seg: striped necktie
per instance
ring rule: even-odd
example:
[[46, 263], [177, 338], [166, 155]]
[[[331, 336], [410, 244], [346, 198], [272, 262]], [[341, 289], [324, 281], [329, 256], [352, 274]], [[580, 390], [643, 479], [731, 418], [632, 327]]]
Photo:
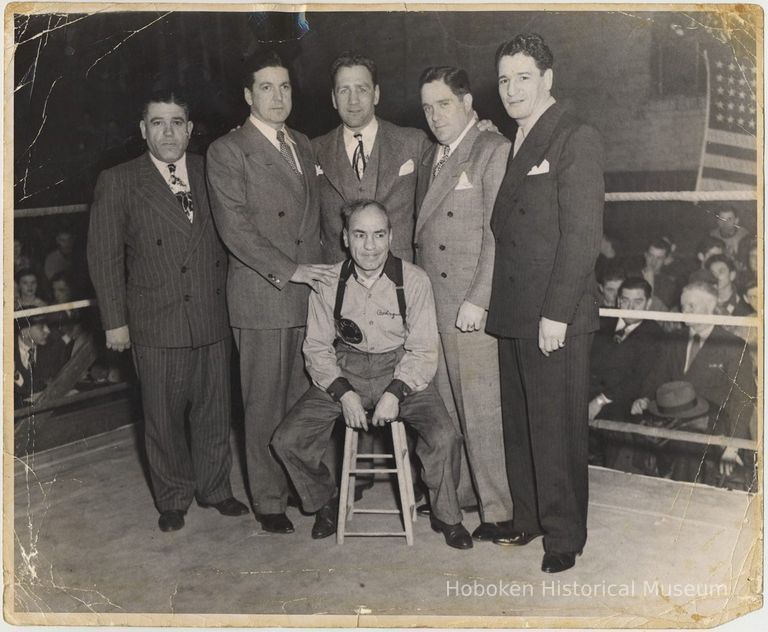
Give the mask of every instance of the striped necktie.
[[450, 151], [450, 147], [446, 145], [441, 145], [443, 148], [443, 152], [441, 157], [435, 165], [432, 176], [436, 178], [439, 172], [448, 160]]
[[362, 179], [366, 166], [366, 162], [363, 143], [363, 138], [361, 133], [357, 133], [353, 135], [358, 142], [353, 155], [353, 166], [359, 180], [363, 180]]
[[285, 139], [285, 131], [281, 129], [282, 130], [277, 131], [277, 137], [279, 144], [279, 150], [283, 157], [290, 166], [296, 175], [300, 175], [292, 153]]

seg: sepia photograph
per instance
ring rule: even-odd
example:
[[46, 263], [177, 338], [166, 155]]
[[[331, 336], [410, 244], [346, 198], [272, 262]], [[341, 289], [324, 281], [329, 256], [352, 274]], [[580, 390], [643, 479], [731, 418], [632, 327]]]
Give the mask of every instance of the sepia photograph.
[[7, 625], [361, 628], [710, 628], [753, 618], [763, 606], [764, 14], [760, 5], [392, 4], [26, 3], [5, 5], [3, 284], [3, 613]]

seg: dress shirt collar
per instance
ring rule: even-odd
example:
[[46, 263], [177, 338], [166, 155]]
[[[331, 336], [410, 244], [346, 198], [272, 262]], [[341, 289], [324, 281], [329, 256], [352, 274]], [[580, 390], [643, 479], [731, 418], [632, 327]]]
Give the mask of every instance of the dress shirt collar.
[[175, 164], [176, 168], [175, 175], [189, 186], [189, 181], [186, 163], [186, 152], [176, 161], [172, 163], [168, 163], [157, 158], [150, 152], [149, 153], [150, 159], [163, 177], [163, 178], [170, 186], [170, 172], [168, 168], [168, 164]]
[[454, 142], [449, 145], [449, 155], [452, 155], [456, 149], [465, 137], [471, 128], [476, 124], [477, 119], [475, 113], [473, 112], [467, 125], [462, 132], [457, 138]]
[[533, 127], [546, 110], [550, 108], [557, 101], [550, 95], [548, 99], [536, 110], [531, 115], [524, 124], [518, 127], [518, 133], [521, 133], [523, 141], [527, 137]]
[[363, 145], [366, 158], [370, 156], [376, 137], [379, 125], [375, 115], [368, 124], [363, 129], [355, 131], [342, 124], [344, 144], [348, 155], [351, 161], [358, 143], [355, 134], [362, 134]]
[[283, 130], [285, 134], [285, 138], [286, 142], [295, 145], [295, 142], [292, 138], [287, 127], [283, 124], [279, 129], [276, 129], [251, 114], [249, 117], [251, 121], [255, 126], [275, 147], [279, 149], [279, 142], [277, 138], [277, 132]]
[[689, 327], [689, 342], [692, 340], [694, 335], [698, 335], [700, 337], [702, 345], [708, 338], [711, 334], [714, 328], [714, 325], [710, 325], [709, 327], [702, 332], [698, 332]]
[[619, 318], [617, 322], [615, 332], [623, 331], [623, 337], [625, 338], [633, 331], [639, 327], [642, 323], [642, 320], [628, 325], [623, 318]]

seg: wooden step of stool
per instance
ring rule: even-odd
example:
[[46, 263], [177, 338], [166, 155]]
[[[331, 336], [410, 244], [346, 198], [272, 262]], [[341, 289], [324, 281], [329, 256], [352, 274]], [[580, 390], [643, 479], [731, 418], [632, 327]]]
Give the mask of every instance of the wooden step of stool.
[[[403, 421], [394, 421], [389, 424], [392, 434], [393, 454], [375, 453], [357, 453], [359, 432], [351, 427], [346, 427], [337, 527], [337, 544], [343, 544], [345, 536], [368, 537], [405, 537], [408, 546], [413, 544], [413, 530], [412, 523], [416, 521], [417, 516], [409, 454]], [[356, 474], [374, 475], [379, 473], [396, 474], [401, 509], [354, 509], [354, 491]], [[403, 521], [404, 530], [400, 532], [358, 532], [346, 530], [347, 522], [355, 513], [364, 514], [400, 514]], [[396, 468], [376, 467], [368, 469], [358, 468], [358, 459], [373, 460], [394, 459]]]

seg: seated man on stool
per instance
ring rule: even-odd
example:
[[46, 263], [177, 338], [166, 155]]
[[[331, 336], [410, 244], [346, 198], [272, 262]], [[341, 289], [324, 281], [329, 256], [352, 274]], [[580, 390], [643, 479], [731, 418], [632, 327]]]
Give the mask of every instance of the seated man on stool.
[[322, 461], [336, 419], [342, 414], [348, 427], [368, 430], [367, 409], [374, 409], [369, 423], [378, 427], [400, 418], [418, 434], [416, 452], [424, 466], [423, 478], [432, 499], [431, 527], [444, 535], [447, 545], [461, 549], [472, 548], [472, 538], [463, 526], [457, 496], [460, 462], [461, 437], [457, 434], [443, 402], [432, 382], [437, 367], [439, 343], [432, 287], [424, 270], [401, 260], [389, 253], [392, 234], [386, 208], [371, 199], [345, 204], [343, 238], [352, 258], [331, 268], [338, 277], [338, 283], [317, 286], [310, 297], [306, 335], [303, 350], [313, 384], [289, 412], [273, 436], [271, 445], [282, 461], [299, 495], [305, 511], [316, 514], [311, 536], [317, 540], [335, 534], [339, 492], [328, 469]]

